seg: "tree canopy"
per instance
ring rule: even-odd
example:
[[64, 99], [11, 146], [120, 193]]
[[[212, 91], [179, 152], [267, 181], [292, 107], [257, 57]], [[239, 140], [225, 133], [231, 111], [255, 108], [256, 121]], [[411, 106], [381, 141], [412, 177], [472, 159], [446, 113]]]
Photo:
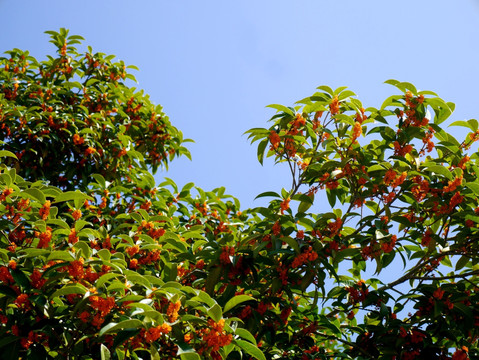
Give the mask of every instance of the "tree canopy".
[[[292, 179], [282, 190], [264, 192], [257, 197], [271, 199], [266, 206], [241, 210], [239, 201], [221, 187], [207, 192], [190, 183], [180, 188], [168, 177], [157, 185], [152, 174], [178, 156], [190, 156], [181, 132], [172, 125], [160, 106], [152, 104], [147, 95], [129, 85], [134, 78], [121, 61], [91, 49], [81, 54], [75, 46], [84, 39], [63, 29], [48, 32], [57, 54], [39, 62], [26, 51], [12, 49], [0, 61], [0, 350], [4, 359], [302, 359], [477, 359], [479, 328], [478, 285], [479, 161], [473, 145], [479, 138], [477, 119], [450, 123], [467, 130], [459, 141], [442, 127], [455, 108], [432, 91], [418, 91], [411, 83], [387, 80], [399, 94], [390, 96], [379, 108], [364, 108], [354, 93], [346, 88], [318, 87], [315, 93], [291, 106], [269, 105], [278, 112], [270, 119], [271, 127], [247, 130], [250, 140], [258, 145], [258, 161], [271, 157], [277, 165], [289, 167]], [[317, 212], [325, 207], [328, 202], [329, 212]]]

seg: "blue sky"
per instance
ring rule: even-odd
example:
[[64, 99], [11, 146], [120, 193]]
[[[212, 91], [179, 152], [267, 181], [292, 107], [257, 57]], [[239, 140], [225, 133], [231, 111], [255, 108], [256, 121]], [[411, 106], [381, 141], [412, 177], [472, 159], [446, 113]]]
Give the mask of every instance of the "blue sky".
[[382, 0], [366, 1], [302, 1], [263, 0], [221, 1], [155, 1], [86, 0], [81, 2], [50, 0], [46, 2], [0, 0], [0, 11], [2, 15], [1, 52], [15, 47], [27, 50], [40, 59], [54, 50], [43, 31], [70, 28], [70, 33], [82, 35], [95, 51], [111, 54], [141, 69], [135, 75], [139, 82], [138, 86], [146, 91], [155, 103], [162, 104], [172, 123], [197, 142], [189, 145], [194, 160], [181, 159], [172, 163], [168, 173], [157, 173], [157, 180], [167, 175], [181, 185], [191, 181], [206, 190], [225, 185], [228, 193], [238, 196], [244, 206], [254, 206], [255, 195], [268, 190], [278, 190], [291, 184], [287, 169], [267, 161], [263, 167], [256, 161], [256, 150], [242, 134], [251, 127], [268, 127], [266, 122], [275, 112], [264, 107], [272, 103], [291, 105], [296, 101], [312, 94], [317, 86], [325, 84], [332, 87], [347, 86], [356, 93], [366, 106], [379, 106], [386, 97], [394, 93], [394, 88], [382, 82], [391, 78], [414, 83], [418, 88], [436, 91], [443, 99], [457, 103], [453, 120], [477, 118], [479, 94], [479, 0], [452, 1], [436, 0], [390, 2]]

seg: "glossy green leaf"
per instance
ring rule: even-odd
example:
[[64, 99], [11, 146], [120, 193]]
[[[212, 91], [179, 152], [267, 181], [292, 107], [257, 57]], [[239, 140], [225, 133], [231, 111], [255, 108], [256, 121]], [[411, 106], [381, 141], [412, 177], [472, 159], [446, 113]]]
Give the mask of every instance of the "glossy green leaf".
[[266, 358], [263, 353], [258, 347], [251, 343], [243, 340], [237, 339], [234, 340], [235, 345], [236, 345], [243, 350], [248, 354], [254, 358], [260, 360], [266, 360]]
[[236, 295], [238, 296], [233, 296], [224, 306], [223, 310], [225, 313], [227, 312], [236, 306], [244, 302], [253, 300], [256, 301], [255, 299], [250, 296], [246, 295]]

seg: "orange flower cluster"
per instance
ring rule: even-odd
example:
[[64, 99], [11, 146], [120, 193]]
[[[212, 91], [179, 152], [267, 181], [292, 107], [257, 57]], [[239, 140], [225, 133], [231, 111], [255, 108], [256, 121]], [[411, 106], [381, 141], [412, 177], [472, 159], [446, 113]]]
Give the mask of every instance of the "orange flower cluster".
[[292, 128], [296, 128], [297, 129], [305, 125], [306, 124], [306, 120], [302, 117], [302, 115], [298, 113], [297, 115], [296, 113], [295, 119], [291, 122]]
[[387, 195], [383, 195], [383, 202], [386, 204], [390, 204], [394, 199], [396, 195], [397, 194], [393, 191], [391, 192]]
[[421, 245], [425, 247], [428, 247], [432, 238], [433, 232], [431, 229], [427, 229], [423, 236], [421, 241]]
[[181, 305], [181, 301], [178, 301], [174, 303], [170, 302], [167, 309], [166, 313], [168, 317], [170, 323], [171, 323], [175, 322], [178, 317], [178, 312], [180, 309]]
[[100, 327], [103, 323], [106, 317], [115, 306], [115, 297], [108, 297], [104, 298], [94, 295], [89, 298], [90, 305], [93, 309], [97, 311], [91, 323], [93, 326]]
[[285, 211], [289, 209], [290, 198], [288, 196], [288, 198], [283, 200], [280, 205], [281, 213], [282, 214], [284, 214], [284, 210]]
[[355, 286], [349, 286], [345, 287], [345, 289], [349, 294], [349, 296], [351, 303], [356, 304], [365, 300], [369, 292], [369, 291], [364, 281], [365, 280], [361, 280], [357, 282]]
[[2, 282], [8, 284], [15, 282], [10, 272], [8, 267], [4, 266], [1, 266], [0, 269], [0, 282]]
[[74, 260], [68, 267], [68, 271], [71, 277], [77, 280], [77, 281], [83, 279], [84, 277], [84, 269], [83, 267], [84, 261], [83, 257], [78, 260]]
[[47, 280], [42, 278], [42, 274], [38, 269], [34, 269], [31, 275], [30, 276], [31, 286], [37, 289], [41, 289], [42, 288], [46, 281]]
[[455, 191], [457, 187], [461, 185], [462, 183], [463, 177], [461, 174], [460, 176], [456, 176], [452, 181], [448, 181], [448, 185], [443, 188], [443, 192], [445, 193]]
[[411, 191], [413, 195], [417, 202], [419, 202], [423, 201], [426, 197], [430, 190], [429, 186], [429, 182], [421, 177], [422, 176], [416, 176], [412, 179], [417, 185], [412, 186]]
[[171, 330], [171, 326], [166, 323], [164, 323], [160, 325], [159, 326], [150, 328], [145, 332], [144, 336], [145, 340], [147, 343], [151, 343], [155, 341], [161, 337], [163, 335], [164, 335], [168, 334]]
[[393, 182], [396, 177], [397, 173], [393, 169], [389, 169], [385, 174], [384, 178], [383, 179], [384, 184], [388, 186]]
[[330, 110], [331, 115], [335, 115], [335, 114], [339, 113], [340, 109], [338, 97], [336, 96], [334, 96], [330, 105], [329, 104]]
[[229, 247], [230, 246], [224, 246], [220, 255], [220, 261], [222, 264], [227, 265], [231, 263], [230, 256], [234, 256], [235, 250], [233, 246]]
[[15, 299], [14, 303], [17, 307], [26, 311], [27, 311], [31, 309], [31, 304], [29, 298], [30, 297], [26, 294], [21, 294]]
[[13, 193], [13, 189], [11, 188], [8, 188], [4, 189], [2, 193], [0, 195], [0, 202], [3, 202], [7, 197]]
[[393, 146], [394, 144], [394, 155], [403, 157], [407, 154], [411, 152], [413, 149], [412, 145], [408, 144], [399, 144], [399, 142], [398, 141], [394, 141]]
[[392, 235], [389, 239], [381, 244], [381, 249], [385, 252], [383, 253], [388, 253], [392, 251], [394, 248], [397, 240], [397, 236], [396, 235]]
[[362, 134], [362, 127], [360, 122], [356, 121], [354, 124], [353, 130], [352, 133], [352, 143], [355, 143], [358, 137], [359, 138]]
[[433, 141], [431, 140], [435, 131], [434, 130], [431, 126], [425, 134], [422, 140], [423, 142], [426, 146], [427, 151], [430, 152], [434, 149], [435, 145]]
[[76, 232], [75, 228], [73, 227], [70, 232], [69, 236], [68, 237], [68, 241], [70, 244], [74, 244], [78, 242], [79, 239]]
[[318, 254], [313, 250], [311, 246], [309, 246], [307, 250], [303, 253], [302, 253], [295, 257], [291, 265], [292, 268], [297, 268], [304, 264], [308, 261], [313, 261], [317, 259], [318, 258]]
[[24, 338], [22, 338], [20, 342], [22, 347], [28, 350], [30, 346], [34, 344], [38, 344], [43, 342], [47, 343], [48, 341], [48, 335], [45, 334], [40, 332], [41, 333], [33, 332], [35, 331], [31, 331], [28, 333], [28, 337]]
[[[225, 332], [224, 329], [225, 320], [221, 318], [218, 322], [214, 322], [211, 318], [208, 322], [209, 327], [201, 330], [202, 338], [207, 348], [214, 352], [219, 350], [220, 347], [226, 346], [230, 344], [232, 340], [232, 335]], [[201, 354], [205, 349], [199, 349], [204, 350], [199, 353]]]
[[131, 257], [132, 257], [139, 252], [140, 248], [139, 249], [139, 245], [136, 245], [125, 248], [125, 252]]
[[81, 218], [82, 214], [82, 213], [79, 209], [75, 209], [72, 213], [72, 216], [75, 221], [79, 220]]
[[269, 138], [271, 145], [272, 150], [276, 150], [279, 146], [281, 141], [280, 137], [273, 129], [270, 133]]
[[73, 141], [75, 145], [80, 145], [84, 143], [84, 138], [79, 135], [80, 134], [75, 133], [73, 136]]
[[340, 234], [340, 231], [343, 224], [343, 222], [341, 218], [337, 218], [336, 221], [331, 221], [333, 222], [328, 223], [328, 229], [330, 232], [330, 236], [331, 238], [335, 236]]
[[272, 234], [277, 236], [278, 235], [280, 234], [281, 230], [281, 226], [278, 221], [274, 223], [272, 227]]
[[452, 360], [465, 360], [469, 359], [468, 352], [468, 348], [465, 346], [464, 345], [461, 349], [457, 349], [454, 353], [451, 359]]
[[401, 185], [407, 177], [407, 172], [405, 171], [402, 172], [401, 175], [397, 175], [396, 171], [392, 170], [394, 169], [389, 169], [384, 176], [383, 180], [385, 185], [389, 186], [389, 185], [395, 188]]
[[467, 154], [466, 156], [463, 157], [459, 162], [457, 166], [457, 167], [463, 169], [464, 171], [466, 167], [466, 163], [469, 162], [470, 158]]
[[46, 220], [48, 218], [50, 211], [51, 204], [50, 200], [46, 200], [46, 201], [42, 207], [39, 211], [39, 214], [42, 219], [42, 220]]
[[52, 229], [49, 227], [47, 227], [45, 231], [45, 232], [40, 233], [36, 231], [35, 234], [35, 236], [39, 238], [40, 240], [37, 246], [37, 248], [46, 248], [48, 247], [52, 237]]
[[92, 147], [88, 147], [85, 151], [85, 155], [91, 155], [97, 152], [97, 150], [96, 149]]

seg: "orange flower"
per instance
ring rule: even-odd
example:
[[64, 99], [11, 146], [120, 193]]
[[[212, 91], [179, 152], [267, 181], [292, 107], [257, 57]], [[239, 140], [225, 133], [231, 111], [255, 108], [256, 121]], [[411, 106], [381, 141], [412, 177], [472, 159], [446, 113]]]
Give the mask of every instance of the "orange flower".
[[115, 306], [115, 301], [114, 297], [109, 297], [103, 298], [99, 296], [95, 295], [90, 297], [89, 299], [91, 307], [96, 310], [100, 312], [98, 313], [103, 317], [110, 313], [111, 309]]
[[76, 221], [81, 218], [82, 214], [82, 213], [79, 209], [75, 209], [72, 213], [72, 216], [74, 219]]
[[37, 289], [41, 289], [44, 284], [45, 284], [46, 280], [47, 279], [42, 279], [42, 274], [38, 269], [34, 269], [31, 275], [30, 276], [31, 283], [33, 287]]
[[290, 208], [289, 207], [290, 198], [288, 197], [289, 198], [285, 199], [282, 201], [280, 206], [281, 210], [281, 214], [284, 214], [284, 210], [285, 211]]
[[159, 338], [164, 334], [168, 334], [171, 330], [171, 325], [170, 327], [167, 323], [163, 323], [163, 324], [156, 327], [153, 327], [149, 329], [145, 332], [145, 341], [149, 343], [151, 343], [155, 341]]
[[453, 355], [451, 359], [452, 360], [465, 360], [469, 359], [468, 354], [467, 356], [467, 351], [465, 351], [462, 349], [460, 350], [456, 350]]
[[441, 300], [442, 299], [445, 292], [445, 291], [440, 288], [438, 288], [434, 291], [433, 296], [433, 297], [437, 299], [437, 300]]
[[407, 172], [402, 172], [402, 174], [396, 177], [392, 183], [392, 187], [394, 188], [399, 186], [403, 183], [407, 176]]
[[125, 252], [131, 257], [132, 257], [139, 252], [139, 245], [136, 245], [126, 248]]
[[92, 147], [88, 147], [85, 151], [86, 156], [87, 155], [90, 155], [96, 153], [97, 151], [96, 149]]
[[269, 138], [271, 145], [273, 149], [277, 149], [279, 147], [280, 143], [281, 140], [279, 135], [273, 130], [272, 130], [269, 136]]
[[83, 257], [78, 260], [74, 260], [68, 267], [68, 271], [71, 277], [75, 278], [75, 279], [79, 280], [84, 278], [84, 270], [83, 265], [84, 261]]
[[335, 114], [339, 113], [340, 108], [339, 105], [338, 97], [336, 95], [332, 100], [331, 104], [330, 105], [330, 109], [331, 115], [335, 115]]
[[41, 216], [42, 220], [46, 220], [48, 218], [50, 210], [51, 203], [50, 200], [46, 200], [46, 201], [42, 207], [39, 211], [39, 215]]
[[391, 169], [389, 169], [386, 173], [384, 177], [383, 181], [385, 184], [386, 185], [390, 185], [396, 177], [397, 174], [396, 174], [395, 170]]
[[467, 165], [465, 165], [468, 161], [469, 163], [470, 157], [466, 155], [465, 157], [461, 159], [457, 166], [458, 167], [464, 170], [466, 166]]
[[16, 299], [14, 302], [14, 303], [17, 307], [26, 311], [27, 311], [31, 308], [31, 304], [29, 300], [29, 296], [26, 294], [20, 294]]
[[70, 244], [74, 244], [78, 242], [79, 238], [78, 240], [77, 234], [75, 228], [71, 228], [71, 229], [70, 233], [68, 237], [68, 241]]
[[386, 253], [393, 251], [397, 240], [397, 236], [393, 234], [389, 240], [389, 241], [382, 243], [381, 246], [382, 250]]
[[454, 180], [450, 181], [448, 181], [448, 185], [443, 188], [443, 190], [445, 193], [454, 191], [456, 188], [462, 184], [463, 177], [461, 174], [460, 176], [456, 176]]
[[336, 189], [339, 185], [339, 182], [335, 180], [333, 181], [328, 181], [326, 184], [326, 188], [330, 190]]
[[357, 138], [359, 138], [362, 134], [362, 127], [360, 122], [356, 121], [354, 124], [352, 135], [352, 139], [353, 143], [355, 142]]
[[421, 241], [421, 245], [426, 247], [430, 245], [429, 244], [431, 240], [431, 236], [433, 233], [431, 229], [428, 229], [423, 236]]
[[6, 190], [5, 188], [0, 196], [0, 202], [5, 200], [9, 195], [13, 193], [13, 189], [11, 188], [6, 188]]
[[220, 319], [218, 322], [214, 322], [211, 318], [208, 322], [209, 327], [202, 330], [203, 334], [203, 340], [208, 348], [210, 348], [213, 352], [218, 351], [220, 347], [226, 346], [230, 344], [232, 340], [232, 334], [227, 334], [224, 330], [224, 326], [225, 322], [224, 319]]
[[276, 236], [280, 234], [281, 230], [281, 224], [280, 226], [279, 222], [275, 222], [275, 223], [272, 227], [272, 231], [273, 235], [277, 235]]
[[335, 221], [328, 223], [328, 228], [330, 231], [330, 237], [334, 237], [335, 235], [339, 234], [341, 228], [343, 224], [343, 222], [341, 218], [337, 218], [336, 221]]
[[79, 134], [75, 133], [73, 136], [73, 141], [75, 145], [80, 145], [84, 143], [84, 138], [79, 136]]
[[40, 233], [36, 232], [35, 234], [39, 237], [40, 240], [37, 246], [37, 248], [47, 248], [49, 245], [50, 241], [52, 237], [52, 229], [49, 227], [47, 227], [45, 232]]
[[181, 306], [181, 301], [178, 301], [174, 303], [170, 302], [167, 309], [166, 314], [167, 314], [169, 318], [169, 322], [172, 323], [178, 318], [178, 312]]

